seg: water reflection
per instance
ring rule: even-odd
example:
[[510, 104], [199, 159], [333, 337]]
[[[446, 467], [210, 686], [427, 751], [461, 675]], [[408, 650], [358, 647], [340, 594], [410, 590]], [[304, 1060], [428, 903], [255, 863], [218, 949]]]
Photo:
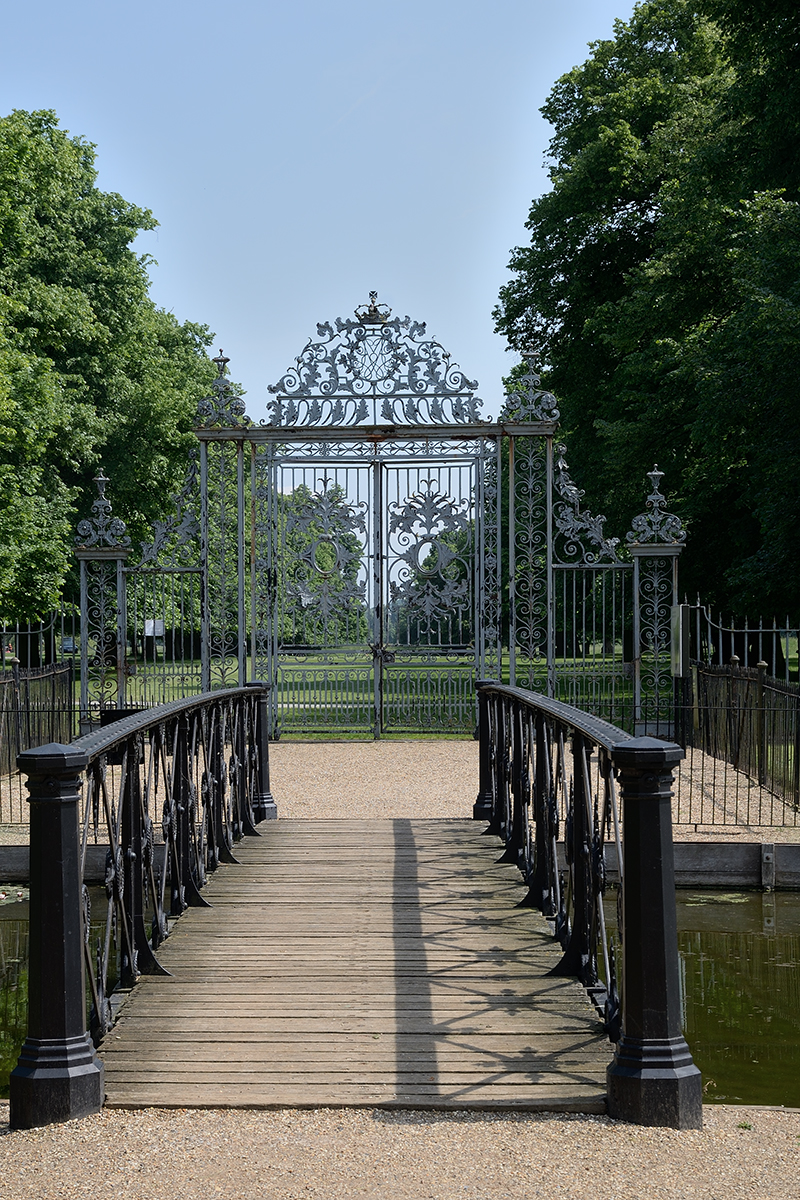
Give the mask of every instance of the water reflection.
[[756, 1103], [800, 1107], [800, 896], [796, 893], [749, 893], [679, 892], [677, 904], [685, 1034], [703, 1074], [705, 1101]]
[[0, 902], [0, 1097], [8, 1097], [8, 1075], [15, 1065], [26, 1033], [27, 1017], [28, 906], [27, 902]]

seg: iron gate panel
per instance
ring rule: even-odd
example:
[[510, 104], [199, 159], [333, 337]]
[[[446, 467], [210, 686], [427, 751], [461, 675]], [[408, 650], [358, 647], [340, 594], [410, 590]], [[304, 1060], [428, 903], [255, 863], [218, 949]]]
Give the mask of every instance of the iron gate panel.
[[449, 456], [418, 454], [413, 458], [385, 464], [383, 478], [385, 501], [381, 572], [383, 594], [378, 632], [382, 655], [376, 667], [380, 674], [382, 726], [385, 731], [463, 731], [474, 727], [474, 681], [480, 655], [477, 604], [484, 571], [476, 543], [476, 473], [482, 468], [482, 459], [474, 454], [455, 455], [451, 447]]
[[260, 639], [266, 652], [256, 665], [273, 685], [272, 705], [278, 729], [324, 732], [372, 730], [374, 701], [373, 655], [371, 646], [373, 596], [372, 569], [375, 512], [372, 500], [370, 468], [358, 459], [341, 460], [307, 455], [301, 446], [296, 456], [270, 450], [257, 455], [257, 527], [265, 544], [253, 580], [254, 596], [270, 594], [273, 600], [264, 613], [264, 631]]
[[474, 727], [474, 682], [483, 642], [475, 636], [479, 623], [478, 601], [486, 571], [476, 535], [475, 509], [486, 454], [483, 443], [467, 445], [444, 459], [441, 445], [357, 443], [333, 458], [325, 444], [288, 453], [284, 447], [263, 449], [256, 456], [255, 527], [259, 544], [253, 590], [253, 611], [258, 611], [258, 597], [271, 593], [263, 629], [257, 636], [256, 664], [275, 685], [274, 709], [280, 730], [319, 732], [349, 731], [470, 730]]

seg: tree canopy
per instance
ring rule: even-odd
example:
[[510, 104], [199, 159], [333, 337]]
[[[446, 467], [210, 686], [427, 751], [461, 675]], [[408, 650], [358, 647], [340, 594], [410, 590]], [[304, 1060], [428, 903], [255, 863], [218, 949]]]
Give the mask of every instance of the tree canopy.
[[641, 508], [644, 473], [659, 462], [672, 503], [691, 530], [681, 569], [682, 585], [715, 605], [767, 616], [800, 611], [800, 395], [800, 9], [784, 0], [645, 0], [627, 22], [617, 21], [613, 39], [592, 44], [590, 58], [557, 81], [542, 111], [555, 128], [550, 148], [551, 191], [533, 202], [527, 224], [531, 241], [511, 253], [512, 280], [501, 292], [496, 326], [518, 350], [533, 345], [540, 354], [548, 386], [558, 395], [575, 477], [587, 491], [587, 503], [609, 515], [609, 532], [624, 533], [631, 515]]
[[205, 351], [211, 340], [206, 326], [179, 321], [149, 298], [148, 258], [130, 248], [138, 232], [156, 227], [152, 213], [96, 187], [95, 147], [59, 128], [55, 113], [15, 111], [0, 121], [0, 615], [7, 619], [36, 617], [56, 601], [71, 563], [72, 532], [77, 513], [87, 514], [94, 494], [90, 479], [101, 464], [111, 480], [110, 496], [134, 539], [146, 537], [149, 521], [164, 513], [167, 497], [182, 475], [196, 401], [206, 392], [215, 371]]

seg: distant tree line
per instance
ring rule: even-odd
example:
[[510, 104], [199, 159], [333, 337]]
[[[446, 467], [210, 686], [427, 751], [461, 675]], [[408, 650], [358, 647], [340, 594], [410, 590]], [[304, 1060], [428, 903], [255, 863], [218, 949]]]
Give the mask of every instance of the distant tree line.
[[180, 485], [185, 469], [192, 414], [215, 373], [206, 351], [212, 337], [206, 326], [178, 320], [149, 297], [148, 259], [130, 248], [139, 231], [155, 228], [153, 213], [96, 188], [95, 147], [59, 128], [56, 113], [15, 111], [0, 120], [0, 619], [33, 620], [57, 601], [72, 565], [71, 546], [77, 516], [88, 515], [94, 491], [90, 481], [101, 464], [112, 483], [109, 493], [116, 510], [125, 517], [134, 543], [148, 535], [149, 522], [165, 512], [169, 493]]
[[644, 0], [628, 21], [616, 21], [614, 38], [592, 44], [588, 60], [557, 80], [542, 110], [554, 129], [548, 157], [552, 190], [533, 202], [527, 224], [530, 240], [511, 253], [512, 280], [501, 291], [495, 322], [515, 349], [536, 349], [547, 385], [559, 398], [573, 475], [586, 492], [585, 504], [608, 515], [608, 534], [624, 534], [631, 514], [641, 510], [644, 473], [658, 462], [673, 507], [691, 530], [681, 565], [682, 588], [736, 614], [800, 614], [800, 7], [795, 0]]

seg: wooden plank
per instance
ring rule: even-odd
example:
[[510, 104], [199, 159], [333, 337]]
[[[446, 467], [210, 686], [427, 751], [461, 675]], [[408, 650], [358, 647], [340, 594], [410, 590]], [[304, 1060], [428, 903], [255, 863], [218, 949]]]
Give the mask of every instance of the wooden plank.
[[223, 1106], [338, 1105], [506, 1108], [595, 1112], [604, 1110], [604, 1077], [612, 1051], [581, 988], [572, 981], [546, 975], [561, 956], [545, 922], [533, 910], [515, 907], [526, 894], [517, 871], [496, 863], [498, 845], [468, 821], [279, 822], [236, 849], [242, 865], [223, 867], [211, 876], [205, 893], [214, 908], [186, 912], [158, 956], [174, 977], [144, 977], [122, 1009], [120, 1021], [103, 1044], [109, 1105]]

